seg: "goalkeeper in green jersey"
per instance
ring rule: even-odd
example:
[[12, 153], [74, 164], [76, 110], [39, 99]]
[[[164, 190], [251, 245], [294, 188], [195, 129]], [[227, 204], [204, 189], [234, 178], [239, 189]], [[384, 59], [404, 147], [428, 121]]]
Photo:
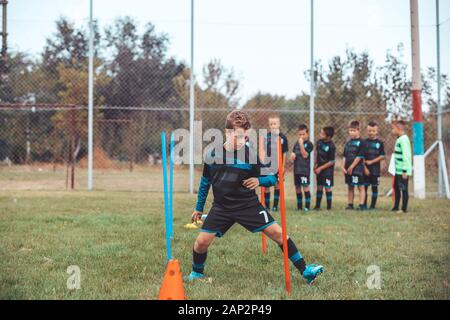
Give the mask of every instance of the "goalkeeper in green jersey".
[[394, 192], [395, 200], [392, 211], [399, 211], [400, 200], [402, 200], [402, 206], [400, 212], [407, 212], [408, 202], [409, 197], [408, 190], [408, 180], [412, 173], [412, 160], [411, 143], [405, 131], [405, 122], [401, 120], [399, 121], [394, 121], [392, 125], [392, 132], [397, 138], [395, 144], [394, 154], [395, 164]]

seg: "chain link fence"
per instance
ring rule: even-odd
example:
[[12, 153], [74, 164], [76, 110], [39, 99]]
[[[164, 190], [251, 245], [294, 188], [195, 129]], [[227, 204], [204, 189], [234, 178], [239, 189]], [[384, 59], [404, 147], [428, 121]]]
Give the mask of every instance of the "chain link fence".
[[[53, 190], [74, 188], [83, 190], [87, 188], [87, 138], [86, 107], [64, 106], [22, 106], [15, 105], [0, 109], [0, 118], [2, 122], [0, 133], [0, 150], [2, 157], [1, 173], [3, 190], [18, 189], [46, 189]], [[94, 187], [99, 190], [162, 191], [160, 134], [163, 130], [169, 132], [178, 128], [189, 128], [189, 110], [185, 109], [172, 110], [156, 109], [137, 110], [97, 107], [94, 125]], [[347, 124], [352, 119], [360, 120], [363, 137], [369, 120], [379, 123], [380, 137], [385, 143], [385, 149], [388, 156], [381, 170], [384, 176], [388, 176], [387, 169], [395, 139], [392, 135], [387, 113], [361, 113], [357, 115], [353, 113], [325, 111], [318, 109], [315, 116], [315, 132], [313, 136], [318, 137], [320, 129], [331, 125], [336, 129], [333, 140], [337, 147], [336, 178], [341, 176], [339, 169], [344, 145], [347, 139]], [[309, 110], [307, 106], [299, 106], [294, 109], [279, 109], [273, 110], [265, 108], [247, 109], [255, 129], [267, 129], [268, 116], [275, 114], [280, 115], [282, 132], [286, 134], [291, 149], [297, 138], [296, 130], [299, 124], [309, 124]], [[197, 120], [201, 120], [203, 129], [216, 128], [223, 129], [225, 116], [231, 111], [228, 109], [197, 109]], [[437, 161], [437, 153], [433, 152], [426, 160], [428, 189], [436, 193]], [[189, 172], [186, 165], [176, 165], [175, 170], [175, 191], [188, 191]], [[425, 122], [426, 139], [425, 144], [428, 148], [436, 139], [436, 116], [432, 115]], [[445, 144], [446, 148], [450, 147], [448, 126], [450, 119], [448, 111], [443, 116]], [[105, 119], [103, 114], [107, 111], [113, 113], [120, 112], [122, 116], [112, 119]], [[201, 166], [197, 166], [196, 178], [199, 179]], [[291, 171], [291, 164], [288, 160], [287, 171]]]
[[[94, 188], [100, 190], [162, 191], [160, 131], [169, 132], [178, 128], [189, 128], [189, 91], [191, 70], [185, 61], [187, 56], [175, 57], [170, 50], [170, 35], [157, 31], [156, 25], [126, 17], [105, 22], [95, 21], [94, 138]], [[17, 190], [38, 189], [59, 190], [70, 189], [85, 190], [87, 186], [87, 165], [88, 33], [85, 20], [79, 24], [64, 18], [57, 18], [52, 33], [46, 40], [38, 54], [27, 54], [18, 49], [10, 50], [3, 60], [0, 88], [0, 190]], [[333, 126], [335, 130], [334, 142], [337, 148], [338, 168], [347, 136], [347, 125], [350, 120], [360, 120], [363, 137], [369, 120], [378, 122], [388, 158], [381, 170], [388, 180], [387, 168], [395, 139], [391, 133], [390, 123], [393, 119], [402, 118], [411, 121], [412, 115], [408, 66], [401, 58], [402, 50], [400, 45], [397, 52], [387, 52], [384, 63], [376, 64], [368, 52], [359, 52], [350, 48], [327, 59], [317, 59], [315, 66], [315, 141], [324, 126]], [[287, 135], [291, 149], [296, 139], [296, 129], [300, 123], [309, 125], [308, 61], [296, 61], [288, 59], [279, 63], [296, 66], [283, 68], [279, 73], [285, 73], [289, 83], [292, 74], [302, 83], [306, 84], [306, 89], [293, 95], [275, 94], [262, 88], [255, 93], [242, 92], [250, 82], [216, 57], [209, 57], [196, 69], [195, 98], [195, 119], [202, 122], [203, 130], [211, 128], [223, 129], [226, 115], [232, 110], [239, 108], [249, 113], [255, 129], [267, 128], [269, 114], [279, 114], [281, 121], [281, 131]], [[265, 33], [268, 26], [216, 23], [210, 21], [201, 23], [198, 28], [209, 28], [218, 33], [225, 32], [241, 44], [238, 34], [240, 29], [248, 36], [265, 34], [267, 42], [282, 46], [278, 40], [279, 32], [288, 31], [302, 36], [302, 42], [307, 43], [307, 25], [274, 24], [269, 34]], [[435, 84], [435, 69], [424, 69], [425, 148], [429, 147], [437, 138], [437, 118]], [[450, 150], [450, 88], [447, 76], [443, 76], [442, 91], [444, 140], [448, 165]], [[437, 154], [433, 153], [426, 159], [428, 191], [437, 191]], [[189, 173], [187, 165], [175, 165], [175, 191], [188, 191]], [[250, 43], [246, 47], [257, 61], [273, 58], [261, 52], [253, 52]], [[333, 26], [334, 32], [351, 34], [348, 26]], [[259, 78], [279, 76], [265, 73], [262, 65], [258, 72]], [[179, 30], [186, 30], [190, 21], [177, 21]], [[198, 42], [214, 41], [205, 36]], [[196, 176], [198, 181], [201, 167], [197, 165]], [[317, 24], [329, 30], [330, 24]], [[306, 8], [309, 1], [303, 1], [300, 5]], [[325, 43], [328, 39], [318, 38], [319, 43]], [[442, 38], [449, 34], [442, 28]], [[204, 18], [207, 14], [202, 10], [199, 15]], [[336, 169], [336, 178], [341, 178], [340, 172]], [[386, 183], [384, 192], [390, 188], [390, 183]], [[288, 161], [288, 172], [292, 167]], [[292, 48], [286, 47], [284, 53]]]

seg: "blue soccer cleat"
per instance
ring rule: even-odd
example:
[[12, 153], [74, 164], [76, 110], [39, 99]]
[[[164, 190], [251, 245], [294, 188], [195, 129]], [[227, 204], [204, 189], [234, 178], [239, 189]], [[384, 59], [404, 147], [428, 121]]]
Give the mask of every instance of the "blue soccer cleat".
[[307, 265], [304, 271], [302, 277], [309, 283], [307, 284], [312, 284], [315, 280], [319, 274], [321, 274], [324, 270], [323, 266], [314, 264], [310, 264], [308, 265]]
[[199, 279], [201, 279], [205, 278], [205, 275], [201, 273], [198, 273], [194, 271], [192, 271], [186, 278], [185, 276], [185, 280], [193, 282], [192, 281]]

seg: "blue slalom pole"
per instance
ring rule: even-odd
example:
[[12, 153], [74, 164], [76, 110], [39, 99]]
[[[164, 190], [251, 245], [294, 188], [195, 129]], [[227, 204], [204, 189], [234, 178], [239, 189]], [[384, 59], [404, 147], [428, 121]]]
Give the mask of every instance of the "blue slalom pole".
[[169, 234], [172, 239], [173, 239], [174, 235], [173, 230], [173, 178], [174, 160], [174, 156], [173, 152], [174, 148], [174, 135], [172, 132], [171, 137], [170, 143], [169, 170], [169, 221]]
[[164, 130], [161, 134], [162, 150], [162, 163], [163, 175], [164, 197], [164, 210], [165, 214], [166, 236], [166, 244], [167, 256], [168, 262], [171, 258], [171, 249], [169, 223], [169, 215], [170, 205], [168, 197], [167, 173], [167, 166], [166, 143], [166, 136]]

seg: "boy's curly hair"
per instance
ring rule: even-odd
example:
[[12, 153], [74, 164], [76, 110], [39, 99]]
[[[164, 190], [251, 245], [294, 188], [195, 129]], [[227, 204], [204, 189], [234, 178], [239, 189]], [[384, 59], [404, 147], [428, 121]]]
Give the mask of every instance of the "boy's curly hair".
[[233, 111], [227, 115], [225, 124], [225, 128], [228, 129], [232, 129], [241, 128], [245, 130], [246, 130], [250, 129], [251, 125], [248, 115], [244, 112], [235, 110], [237, 111]]

